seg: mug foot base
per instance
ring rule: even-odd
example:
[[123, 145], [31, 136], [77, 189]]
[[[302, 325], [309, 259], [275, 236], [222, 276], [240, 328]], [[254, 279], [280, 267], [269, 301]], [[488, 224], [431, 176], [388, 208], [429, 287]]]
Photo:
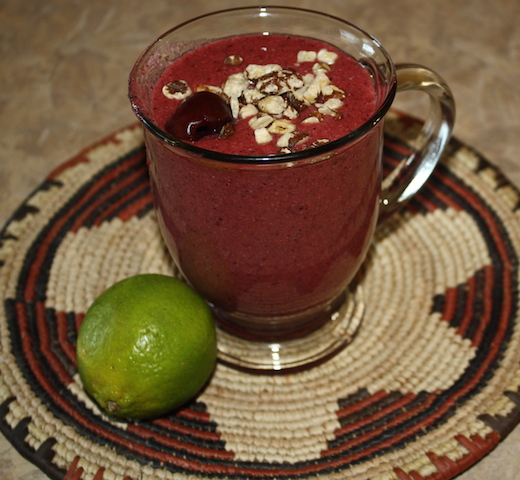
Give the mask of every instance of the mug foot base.
[[362, 289], [358, 284], [353, 291], [347, 290], [344, 303], [331, 315], [330, 320], [318, 329], [307, 335], [296, 339], [272, 342], [264, 341], [255, 341], [235, 336], [218, 327], [217, 332], [218, 359], [221, 363], [231, 367], [255, 373], [286, 373], [310, 368], [327, 360], [345, 348], [353, 339], [361, 323], [365, 308]]

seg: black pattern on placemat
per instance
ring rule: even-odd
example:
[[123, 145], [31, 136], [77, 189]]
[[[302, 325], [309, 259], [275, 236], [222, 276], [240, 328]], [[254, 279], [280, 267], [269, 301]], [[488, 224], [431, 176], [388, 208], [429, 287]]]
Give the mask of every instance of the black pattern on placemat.
[[[465, 187], [473, 197], [470, 202], [448, 186], [443, 179], [448, 178], [454, 182], [461, 182], [444, 165], [440, 165], [421, 192], [421, 196], [426, 197], [430, 200], [436, 200], [436, 189], [453, 199], [464, 210], [468, 211], [478, 224], [480, 230], [486, 241], [495, 274], [493, 280], [491, 298], [486, 300], [492, 304], [490, 321], [486, 327], [482, 340], [478, 346], [475, 356], [466, 370], [452, 387], [438, 394], [432, 401], [430, 406], [421, 410], [396, 427], [387, 427], [381, 435], [358, 447], [354, 451], [367, 451], [378, 443], [382, 443], [389, 438], [397, 437], [400, 432], [419, 424], [423, 426], [420, 430], [404, 439], [403, 443], [412, 442], [417, 438], [433, 430], [439, 425], [444, 423], [454, 414], [455, 410], [481, 391], [485, 387], [496, 370], [513, 332], [516, 311], [512, 310], [508, 319], [501, 320], [501, 314], [505, 296], [511, 295], [510, 303], [516, 305], [518, 300], [517, 269], [518, 259], [509, 239], [509, 234], [499, 218], [479, 195], [467, 186]], [[498, 329], [504, 329], [504, 334], [498, 352], [491, 351]], [[480, 208], [490, 215], [493, 223], [498, 232], [498, 237], [489, 232], [489, 220], [482, 216]], [[507, 258], [513, 260], [504, 268], [504, 259], [500, 253], [502, 244], [498, 245], [496, 241], [503, 242], [507, 249]], [[480, 319], [477, 311], [468, 334], [472, 337]], [[512, 290], [504, 289], [503, 275], [507, 275], [512, 286]], [[489, 356], [490, 360], [487, 369], [476, 378], [477, 373]], [[433, 203], [447, 209], [447, 204], [439, 199]], [[445, 301], [437, 297], [433, 302], [437, 307]], [[393, 447], [379, 451], [380, 454], [392, 451]], [[472, 388], [465, 388], [474, 381]], [[400, 448], [401, 444], [396, 444], [394, 448]], [[362, 462], [360, 458], [352, 463]], [[437, 413], [445, 409], [441, 416]], [[446, 405], [451, 405], [446, 410]], [[428, 420], [435, 417], [434, 421]]]
[[41, 444], [37, 451], [25, 442], [28, 431], [28, 426], [32, 420], [30, 417], [25, 417], [12, 429], [5, 423], [4, 419], [8, 409], [8, 404], [16, 399], [14, 397], [3, 402], [0, 408], [0, 432], [10, 439], [12, 444], [21, 455], [43, 471], [51, 478], [56, 479], [61, 479], [65, 476], [66, 472], [62, 469], [56, 466], [52, 461], [55, 455], [53, 447], [56, 443], [55, 438], [49, 438]]
[[[455, 287], [456, 292], [456, 305], [454, 313], [449, 321], [450, 325], [457, 330], [461, 327], [461, 323], [467, 314], [468, 303], [471, 299], [471, 317], [466, 328], [462, 334], [463, 338], [472, 339], [476, 333], [481, 319], [481, 314], [485, 297], [485, 273], [483, 269], [479, 269], [474, 273], [473, 278], [474, 286], [470, 287], [467, 282], [460, 284]], [[432, 313], [443, 313], [447, 304], [446, 294], [437, 294], [433, 300]], [[472, 291], [472, 298], [469, 300], [470, 288]]]
[[[453, 180], [458, 180], [445, 168], [441, 165], [424, 188], [421, 196], [427, 196], [429, 200], [435, 199], [435, 189], [441, 190], [444, 194], [456, 199], [456, 203], [464, 209], [469, 211], [472, 216], [478, 218], [479, 227], [485, 237], [496, 274], [493, 280], [491, 301], [492, 307], [491, 320], [487, 326], [483, 339], [478, 347], [476, 355], [465, 372], [452, 387], [441, 393], [432, 402], [430, 407], [423, 409], [416, 415], [412, 416], [396, 428], [386, 428], [384, 433], [353, 449], [353, 453], [368, 451], [378, 443], [383, 444], [385, 440], [396, 437], [401, 432], [418, 424], [424, 424], [423, 428], [415, 434], [406, 437], [404, 443], [410, 442], [434, 429], [440, 424], [445, 423], [454, 413], [457, 407], [463, 404], [479, 392], [486, 385], [499, 365], [501, 354], [507, 348], [508, 342], [512, 334], [514, 323], [514, 310], [505, 322], [506, 330], [498, 353], [489, 352], [498, 328], [504, 328], [499, 316], [503, 306], [503, 295], [508, 295], [510, 291], [504, 291], [504, 286], [502, 282], [502, 275], [508, 274], [513, 287], [511, 293], [516, 297], [511, 303], [516, 304], [517, 287], [516, 278], [516, 268], [502, 268], [503, 259], [500, 254], [500, 247], [496, 243], [496, 237], [489, 233], [487, 220], [483, 218], [478, 208], [444, 184], [441, 175], [448, 176]], [[508, 239], [509, 235], [497, 215], [492, 214], [493, 222], [499, 232], [499, 236], [507, 247], [508, 258], [513, 258], [512, 266], [517, 267], [516, 255]], [[486, 371], [482, 373], [475, 385], [464, 393], [465, 386], [469, 384], [489, 355], [493, 357]], [[471, 192], [480, 204], [485, 205], [488, 212], [492, 210], [476, 192]], [[473, 321], [468, 333], [471, 337], [477, 327], [477, 322]], [[445, 209], [449, 206], [440, 200], [433, 203]], [[448, 404], [450, 407], [441, 416], [436, 413]], [[437, 298], [433, 302], [438, 306], [444, 303], [443, 299]], [[361, 430], [352, 434], [349, 438], [354, 438], [365, 431]], [[378, 454], [388, 453], [393, 448], [381, 449]], [[437, 415], [435, 422], [428, 423], [428, 419]], [[362, 457], [350, 463], [354, 464], [362, 461]], [[329, 445], [342, 444], [336, 440]], [[401, 445], [395, 444], [396, 449]], [[377, 425], [370, 425], [371, 429]]]
[[[150, 194], [150, 188], [148, 174], [148, 169], [146, 163], [146, 155], [144, 145], [130, 152], [121, 158], [110, 167], [114, 171], [119, 171], [117, 176], [111, 184], [108, 184], [98, 191], [96, 197], [105, 197], [104, 201], [85, 218], [82, 222], [82, 226], [90, 228], [101, 221], [108, 222], [116, 217], [127, 208], [129, 204], [137, 203], [138, 200]], [[153, 207], [151, 200], [145, 204], [142, 209], [136, 212], [135, 216], [140, 217], [147, 214]], [[99, 175], [97, 179], [93, 179], [92, 185], [98, 180], [102, 179], [104, 175]], [[92, 200], [96, 200], [95, 196]]]
[[513, 401], [517, 405], [506, 415], [495, 414], [494, 416], [489, 414], [480, 415], [478, 418], [499, 433], [501, 438], [505, 438], [514, 428], [520, 421], [520, 389], [515, 392], [511, 391], [505, 391], [504, 395]]
[[[479, 201], [475, 203], [466, 199], [470, 195], [463, 196], [453, 190], [449, 190], [441, 180], [440, 175], [434, 174], [429, 182], [432, 187], [453, 197], [463, 210], [469, 213], [478, 225], [481, 234], [487, 245], [494, 274], [494, 279], [491, 299], [493, 308], [491, 315], [491, 320], [486, 329], [485, 337], [491, 339], [499, 326], [500, 315], [504, 308], [503, 300], [504, 296], [512, 296], [507, 303], [513, 305], [518, 305], [518, 270], [519, 260], [507, 229], [500, 218], [478, 193], [465, 184], [465, 191]], [[506, 348], [513, 331], [515, 316], [516, 312], [512, 309], [506, 322], [507, 328], [501, 347], [502, 350]], [[439, 165], [437, 171], [454, 182], [461, 183], [464, 181], [454, 176], [444, 165]], [[468, 334], [468, 338], [472, 338], [477, 326], [476, 322], [472, 322], [471, 330]], [[490, 220], [484, 217], [479, 210], [478, 206], [484, 206], [486, 214], [490, 216]], [[504, 276], [508, 277], [510, 284], [507, 290], [503, 282]], [[490, 345], [485, 341], [480, 345], [484, 348]], [[496, 232], [490, 229], [490, 223], [496, 227]]]

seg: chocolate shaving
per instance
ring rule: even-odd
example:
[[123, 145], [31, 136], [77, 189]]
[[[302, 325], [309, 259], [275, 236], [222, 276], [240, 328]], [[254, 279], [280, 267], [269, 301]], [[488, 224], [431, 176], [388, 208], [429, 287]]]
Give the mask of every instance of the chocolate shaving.
[[256, 80], [256, 88], [261, 92], [269, 95], [278, 94], [282, 94], [300, 87], [303, 86], [303, 80], [301, 75], [293, 69], [285, 69], [281, 70], [277, 70], [264, 75]]
[[340, 89], [333, 89], [331, 94], [325, 95], [323, 97], [324, 102], [328, 100], [329, 99], [333, 99], [331, 98], [342, 100], [346, 98], [346, 95], [344, 91]]
[[296, 147], [296, 145], [306, 140], [309, 136], [308, 134], [300, 132], [295, 132], [293, 136], [290, 139], [288, 144], [288, 148], [292, 150]]
[[235, 130], [234, 124], [230, 122], [229, 122], [222, 127], [218, 136], [218, 139], [223, 140], [221, 139], [226, 139], [233, 135]]
[[286, 98], [288, 105], [295, 109], [298, 113], [300, 113], [308, 106], [302, 101], [298, 100], [292, 91], [290, 91], [282, 95]]
[[321, 146], [326, 144], [329, 143], [329, 140], [325, 139], [319, 139], [315, 141], [307, 148], [313, 148]]

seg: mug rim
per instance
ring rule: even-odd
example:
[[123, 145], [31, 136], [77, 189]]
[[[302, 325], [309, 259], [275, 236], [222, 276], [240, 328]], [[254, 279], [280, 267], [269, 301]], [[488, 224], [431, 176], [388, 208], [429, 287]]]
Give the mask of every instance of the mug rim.
[[[129, 96], [132, 108], [135, 114], [147, 130], [160, 140], [173, 147], [194, 153], [206, 159], [224, 163], [259, 165], [268, 165], [284, 163], [299, 163], [303, 160], [327, 154], [352, 142], [363, 136], [377, 126], [387, 113], [395, 97], [397, 85], [394, 63], [386, 50], [377, 39], [359, 27], [348, 21], [333, 15], [309, 9], [289, 6], [253, 6], [249, 7], [237, 7], [213, 11], [187, 20], [171, 28], [158, 37], [141, 53], [131, 71], [129, 79]], [[232, 13], [238, 11], [248, 12], [283, 11], [293, 11], [325, 17], [344, 24], [364, 35], [375, 45], [383, 55], [390, 68], [392, 83], [384, 100], [374, 114], [361, 125], [347, 134], [326, 144], [295, 152], [287, 153], [280, 153], [262, 156], [230, 154], [202, 148], [174, 137], [159, 127], [142, 113], [140, 108], [135, 101], [136, 97], [132, 93], [133, 79], [143, 60], [147, 58], [147, 54], [167, 36], [189, 24], [202, 20], [207, 17]]]

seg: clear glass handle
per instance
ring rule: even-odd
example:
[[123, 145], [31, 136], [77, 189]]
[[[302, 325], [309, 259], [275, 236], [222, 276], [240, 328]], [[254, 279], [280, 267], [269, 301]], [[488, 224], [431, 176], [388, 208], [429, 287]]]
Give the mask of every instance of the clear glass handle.
[[455, 118], [455, 102], [450, 88], [440, 76], [426, 67], [410, 64], [396, 64], [397, 92], [413, 90], [423, 91], [430, 96], [430, 109], [429, 114], [420, 132], [412, 144], [413, 151], [407, 158], [403, 159], [383, 181], [381, 200], [380, 221], [384, 220], [399, 208], [412, 196], [416, 193], [427, 180], [438, 162], [450, 138]]

